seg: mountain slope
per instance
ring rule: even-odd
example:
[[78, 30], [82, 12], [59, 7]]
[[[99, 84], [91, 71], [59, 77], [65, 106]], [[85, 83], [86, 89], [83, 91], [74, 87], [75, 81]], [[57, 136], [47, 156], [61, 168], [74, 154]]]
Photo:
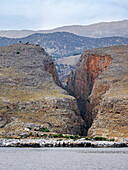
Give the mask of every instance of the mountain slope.
[[0, 36], [4, 37], [13, 38], [18, 38], [25, 37], [32, 34], [37, 33], [45, 33], [62, 32], [68, 32], [73, 33], [77, 35], [88, 37], [96, 38], [109, 37], [113, 36], [128, 37], [128, 20], [121, 20], [123, 21], [108, 22], [104, 22], [95, 24], [87, 25], [88, 26], [78, 25], [66, 26], [53, 29], [49, 30], [41, 30], [37, 31], [29, 30], [4, 30], [6, 31], [2, 30], [0, 32]]
[[128, 38], [116, 37], [97, 38], [91, 38], [79, 36], [76, 35], [71, 33], [61, 32], [55, 32], [57, 33], [41, 34], [34, 34], [24, 38], [18, 39], [12, 39], [1, 37], [0, 40], [0, 46], [4, 46], [14, 44], [12, 43], [17, 43], [20, 41], [25, 42], [23, 43], [29, 42], [34, 44], [38, 44], [44, 48], [52, 57], [57, 58], [57, 57], [59, 58], [81, 53], [85, 50], [91, 48], [101, 47], [115, 45], [119, 45], [128, 44]]
[[[29, 127], [29, 129], [33, 128], [41, 128], [46, 127], [52, 132], [78, 134], [82, 134], [83, 122], [78, 109], [76, 101], [74, 97], [68, 95], [66, 91], [59, 87], [60, 84], [52, 58], [44, 51], [44, 49], [38, 46], [30, 44], [15, 44], [11, 46], [0, 47], [0, 137], [14, 136], [18, 136], [22, 133], [26, 133], [26, 128]], [[33, 133], [36, 134], [36, 132]]]
[[124, 21], [110, 22], [103, 22], [95, 24], [93, 24], [85, 26], [80, 25], [66, 26], [54, 29], [52, 31], [58, 32], [62, 32], [63, 31], [73, 33], [77, 35], [82, 36], [94, 38], [99, 38], [115, 36], [128, 37], [128, 20], [122, 20]]

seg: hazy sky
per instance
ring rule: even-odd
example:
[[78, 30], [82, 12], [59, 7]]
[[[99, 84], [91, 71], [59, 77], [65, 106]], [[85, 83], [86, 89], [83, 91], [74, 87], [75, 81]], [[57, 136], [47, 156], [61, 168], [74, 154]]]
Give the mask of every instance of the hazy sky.
[[59, 26], [70, 25], [86, 25], [99, 22], [108, 21], [115, 21], [119, 20], [128, 19], [128, 0], [0, 0], [0, 29], [33, 29], [37, 30], [44, 29], [49, 29], [54, 28]]

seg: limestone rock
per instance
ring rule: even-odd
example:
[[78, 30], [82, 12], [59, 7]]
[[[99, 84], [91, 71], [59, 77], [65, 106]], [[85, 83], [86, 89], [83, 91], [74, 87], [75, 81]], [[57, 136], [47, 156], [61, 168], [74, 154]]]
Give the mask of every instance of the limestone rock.
[[76, 97], [80, 108], [81, 108], [82, 113], [85, 120], [87, 130], [91, 126], [88, 133], [91, 136], [117, 137], [120, 138], [128, 138], [128, 79], [128, 45], [122, 46], [114, 46], [88, 50], [84, 52], [76, 66], [75, 72], [70, 75], [67, 86], [68, 91]]
[[11, 136], [26, 133], [25, 129], [29, 124], [33, 124], [47, 127], [51, 131], [62, 133], [69, 133], [78, 134], [82, 132], [83, 125], [83, 121], [80, 115], [75, 98], [71, 96], [59, 86], [60, 84], [54, 64], [52, 59], [44, 50], [44, 49], [38, 46], [30, 44], [21, 44], [15, 44], [11, 46], [0, 47], [0, 119], [1, 125], [0, 131], [3, 136]]

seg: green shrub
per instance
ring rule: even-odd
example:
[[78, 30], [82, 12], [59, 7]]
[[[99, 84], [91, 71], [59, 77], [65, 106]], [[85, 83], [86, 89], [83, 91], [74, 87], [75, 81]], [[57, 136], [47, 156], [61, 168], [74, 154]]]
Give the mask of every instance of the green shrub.
[[40, 136], [47, 138], [45, 137], [49, 136], [46, 134], [44, 134]]
[[87, 137], [85, 137], [85, 140], [91, 140], [91, 138]]
[[64, 138], [69, 139], [70, 137], [71, 136], [65, 135]]
[[59, 137], [63, 137], [63, 134], [59, 134]]
[[64, 137], [63, 134], [51, 134], [51, 137], [58, 138]]
[[107, 141], [107, 139], [103, 137], [95, 137], [94, 139], [97, 141]]
[[22, 41], [19, 41], [19, 43], [22, 43]]
[[110, 141], [114, 141], [114, 139], [110, 139]]
[[46, 128], [45, 129], [44, 131], [46, 132], [50, 132], [50, 130]]
[[29, 44], [29, 42], [26, 42], [26, 44]]
[[18, 52], [17, 50], [16, 54], [20, 54], [19, 50]]
[[78, 139], [78, 135], [73, 135], [75, 136], [72, 135], [68, 137], [71, 139], [75, 139], [74, 140]]
[[58, 134], [53, 134], [51, 135], [55, 138], [58, 138]]
[[42, 127], [44, 128], [40, 128], [39, 131], [46, 132], [50, 132], [50, 130], [46, 127]]
[[74, 137], [73, 135], [74, 139], [78, 139], [78, 135], [74, 135]]

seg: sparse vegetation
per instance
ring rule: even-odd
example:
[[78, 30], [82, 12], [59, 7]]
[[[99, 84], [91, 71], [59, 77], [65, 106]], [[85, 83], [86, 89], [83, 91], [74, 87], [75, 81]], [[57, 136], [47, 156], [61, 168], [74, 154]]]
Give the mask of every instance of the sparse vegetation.
[[107, 139], [103, 137], [98, 137], [98, 136], [94, 138], [94, 140], [99, 141], [107, 141]]
[[91, 138], [87, 137], [85, 137], [85, 140], [91, 140]]
[[110, 139], [110, 141], [114, 141], [114, 139]]
[[44, 134], [40, 136], [46, 138], [48, 135], [47, 134]]
[[63, 134], [59, 134], [59, 137], [63, 137]]
[[42, 127], [44, 128], [40, 128], [39, 131], [46, 132], [50, 132], [50, 130], [46, 127]]
[[47, 137], [52, 138], [60, 138], [64, 137], [63, 134], [49, 134], [49, 136]]
[[64, 138], [69, 139], [74, 139], [74, 140], [78, 139], [79, 136], [77, 135], [63, 135]]
[[70, 139], [74, 139], [74, 140], [78, 139], [78, 135], [73, 135], [75, 136], [70, 136]]
[[69, 139], [71, 137], [69, 135], [65, 135], [64, 138]]

